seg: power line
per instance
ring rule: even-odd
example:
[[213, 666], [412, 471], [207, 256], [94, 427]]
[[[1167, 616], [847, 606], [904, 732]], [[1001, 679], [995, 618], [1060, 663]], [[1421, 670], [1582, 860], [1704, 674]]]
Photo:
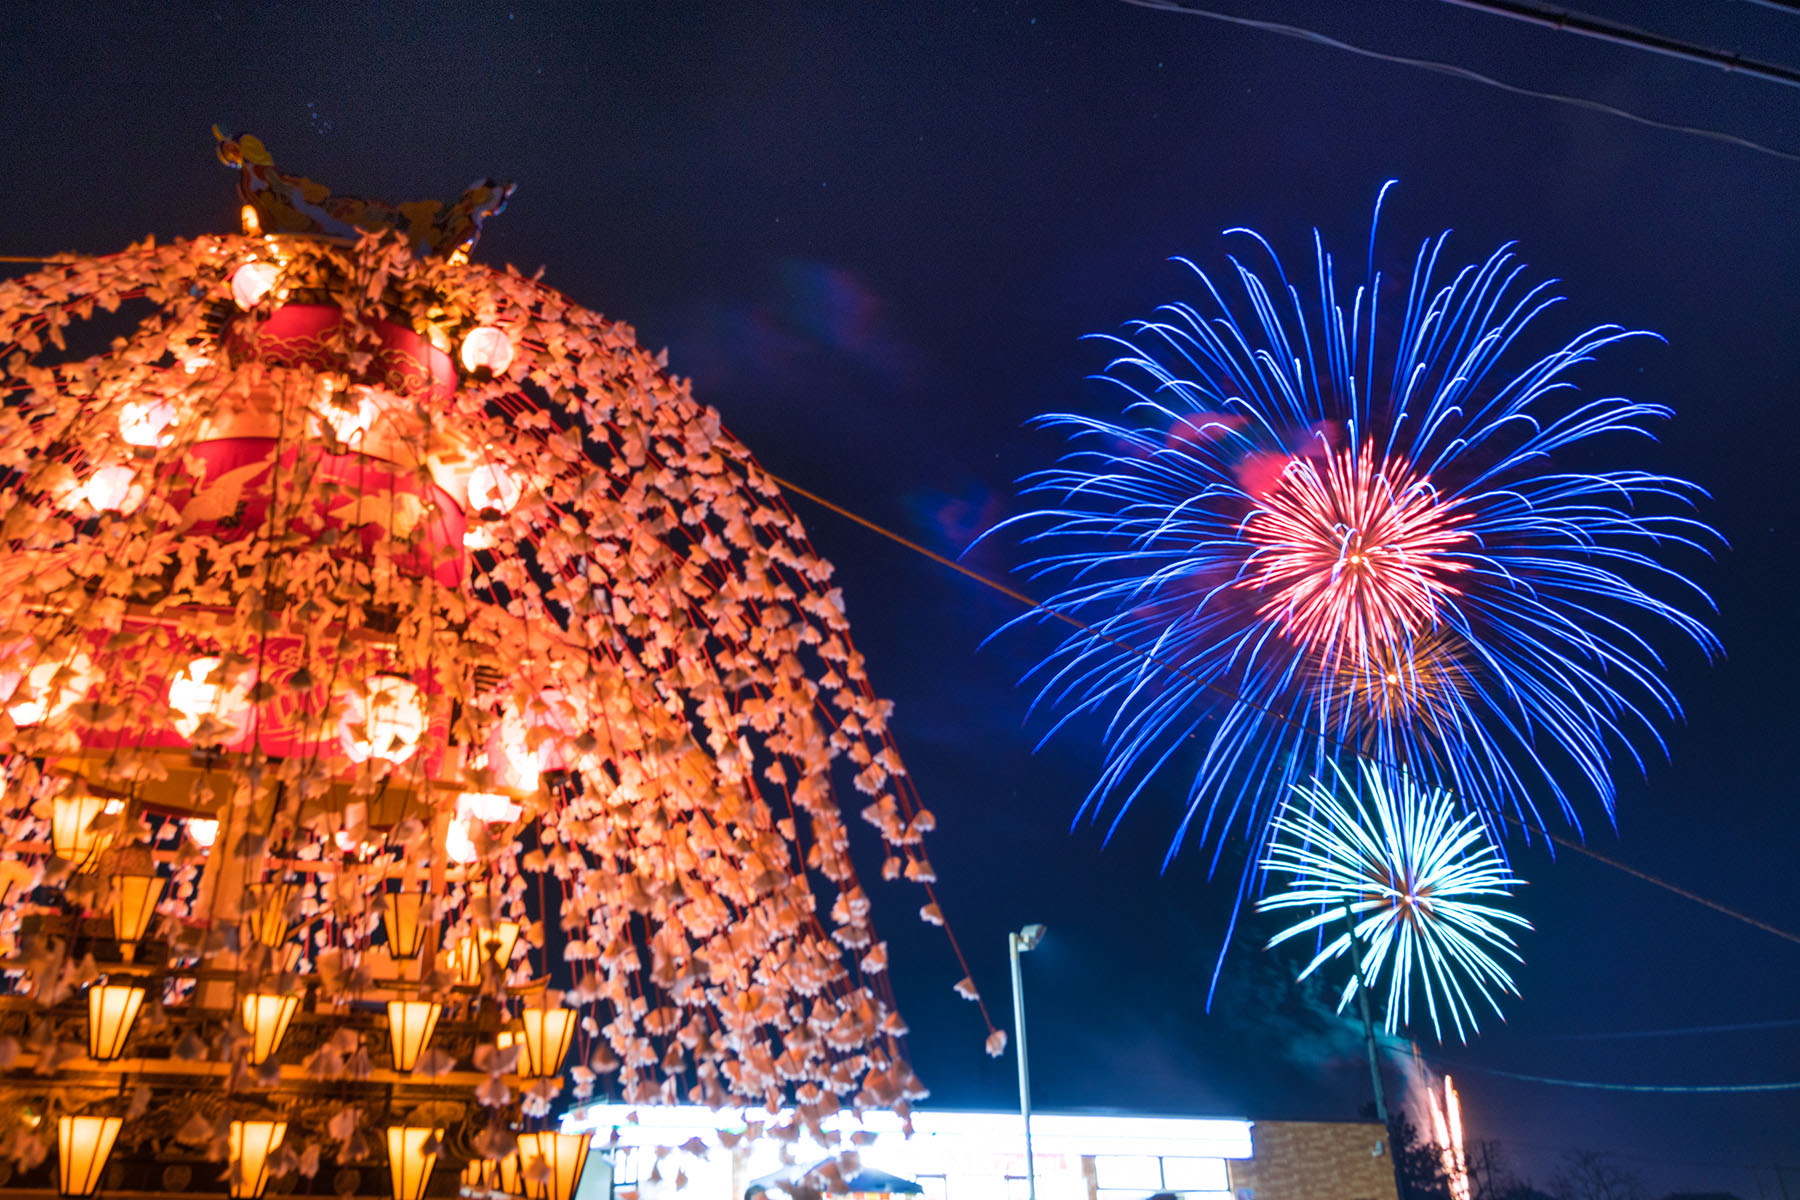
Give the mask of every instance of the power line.
[[1789, 1170], [1800, 1169], [1790, 1164], [1755, 1163], [1671, 1158], [1613, 1146], [1576, 1145], [1534, 1142], [1518, 1138], [1494, 1137], [1481, 1140], [1501, 1143], [1505, 1145], [1529, 1149], [1568, 1152], [1599, 1151], [1610, 1156], [1661, 1165], [1685, 1166], [1732, 1170], [1765, 1171], [1777, 1165]]
[[[1560, 846], [1576, 851], [1630, 875], [1663, 888], [1675, 894], [1796, 944], [1800, 944], [1800, 936], [1757, 918], [1730, 908], [1692, 891], [1648, 873], [1592, 849], [1581, 843], [1572, 841], [1549, 831], [1543, 831], [1545, 836]], [[1507, 820], [1527, 828], [1513, 816], [1501, 813]]]
[[1555, 1041], [1590, 1041], [1648, 1039], [1783, 1029], [1800, 1027], [1800, 1019], [1777, 1019], [1771, 1020], [1638, 1031], [1564, 1034], [1513, 1035], [1520, 1040]]
[[[936, 563], [1044, 615], [1064, 623], [1162, 669], [1168, 670], [1225, 699], [1251, 707], [1298, 729], [1318, 735], [1341, 749], [1350, 748], [1333, 734], [1309, 729], [1289, 716], [1257, 705], [1218, 683], [1197, 678], [1178, 663], [1168, 661], [1093, 626], [1071, 614], [1056, 609], [1011, 586], [991, 578], [832, 501], [763, 469], [763, 473], [775, 484]], [[1595, 859], [1629, 875], [1799, 946], [1800, 936], [1796, 934], [1602, 854], [1582, 844], [1540, 829], [1540, 833], [1560, 846]], [[1530, 832], [1530, 828], [1511, 815], [1500, 815]]]
[[1579, 36], [1637, 49], [1791, 87], [1800, 88], [1800, 72], [1780, 65], [1745, 59], [1734, 52], [1721, 51], [1567, 10], [1554, 10], [1512, 0], [1440, 0], [1448, 4]]
[[1800, 1080], [1746, 1084], [1675, 1085], [1651, 1084], [1629, 1084], [1556, 1078], [1515, 1072], [1471, 1063], [1459, 1063], [1426, 1057], [1439, 1066], [1452, 1067], [1459, 1071], [1472, 1071], [1516, 1080], [1578, 1089], [1647, 1094], [1749, 1094], [1800, 1091]]
[[1458, 1061], [1422, 1052], [1415, 1041], [1381, 1034], [1378, 1039], [1392, 1052], [1404, 1053], [1432, 1064], [1439, 1069], [1453, 1069], [1459, 1072], [1471, 1071], [1521, 1081], [1580, 1089], [1645, 1094], [1754, 1094], [1800, 1091], [1800, 1080], [1741, 1084], [1635, 1084], [1585, 1080], [1575, 1080], [1516, 1072], [1470, 1062]]
[[1509, 83], [1473, 70], [1445, 62], [1388, 53], [1347, 42], [1303, 27], [1204, 9], [1183, 0], [1123, 0], [1140, 7], [1195, 16], [1287, 36], [1385, 62], [1412, 67], [1478, 83], [1515, 94], [1561, 103], [1658, 129], [1692, 135], [1762, 153], [1785, 161], [1800, 162], [1800, 153], [1779, 149], [1744, 137], [1709, 128], [1662, 121], [1592, 99], [1539, 90]]

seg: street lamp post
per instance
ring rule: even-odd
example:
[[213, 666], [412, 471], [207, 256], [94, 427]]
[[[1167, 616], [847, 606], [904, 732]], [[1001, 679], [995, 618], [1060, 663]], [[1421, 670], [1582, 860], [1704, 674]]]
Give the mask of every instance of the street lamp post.
[[1350, 946], [1349, 952], [1353, 963], [1366, 1050], [1371, 1076], [1377, 1116], [1384, 1127], [1390, 1127], [1376, 1044], [1370, 999], [1362, 964], [1362, 948], [1353, 909], [1347, 904], [1344, 911]]
[[1019, 954], [1037, 947], [1047, 930], [1043, 924], [1031, 924], [1008, 934], [1021, 1111], [1025, 1135], [1025, 1151], [1028, 1185], [1028, 1200], [1036, 1200], [1035, 1180], [1030, 1121], [1030, 1094], [1025, 1016]]

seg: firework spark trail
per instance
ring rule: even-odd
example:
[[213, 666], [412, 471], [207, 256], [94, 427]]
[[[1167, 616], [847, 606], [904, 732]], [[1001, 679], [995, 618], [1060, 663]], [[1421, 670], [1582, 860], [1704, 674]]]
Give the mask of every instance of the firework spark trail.
[[[1460, 1041], [1479, 1030], [1470, 990], [1499, 1015], [1498, 993], [1518, 994], [1501, 958], [1522, 961], [1506, 927], [1531, 928], [1524, 918], [1488, 901], [1503, 900], [1523, 881], [1514, 877], [1475, 813], [1458, 814], [1451, 798], [1441, 790], [1421, 788], [1406, 772], [1388, 772], [1364, 762], [1359, 784], [1343, 772], [1299, 786], [1275, 818], [1262, 869], [1286, 877], [1286, 889], [1258, 901], [1259, 912], [1311, 911], [1270, 940], [1271, 947], [1316, 931], [1326, 939], [1298, 977], [1303, 979], [1331, 961], [1353, 952], [1360, 954], [1362, 975], [1372, 989], [1386, 978], [1385, 1027], [1391, 1035], [1409, 1022], [1415, 989], [1440, 1040], [1446, 1018]], [[1357, 978], [1353, 972], [1340, 993], [1340, 1011], [1356, 996]]]

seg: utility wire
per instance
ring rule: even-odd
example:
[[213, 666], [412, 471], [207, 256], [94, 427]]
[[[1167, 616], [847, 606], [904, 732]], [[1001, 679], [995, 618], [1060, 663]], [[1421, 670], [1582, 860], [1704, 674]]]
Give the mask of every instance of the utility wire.
[[1629, 1084], [1556, 1078], [1516, 1072], [1464, 1062], [1455, 1062], [1423, 1056], [1438, 1065], [1461, 1071], [1471, 1071], [1520, 1081], [1579, 1089], [1646, 1094], [1747, 1094], [1800, 1091], [1800, 1081], [1786, 1081], [1746, 1084], [1680, 1085], [1646, 1084]]
[[1592, 1041], [1665, 1038], [1708, 1034], [1759, 1031], [1800, 1027], [1800, 1019], [1777, 1019], [1771, 1020], [1637, 1031], [1563, 1034], [1514, 1035], [1517, 1039], [1531, 1041]]
[[1580, 1152], [1600, 1150], [1609, 1155], [1641, 1162], [1663, 1165], [1688, 1166], [1756, 1172], [1779, 1166], [1787, 1170], [1800, 1169], [1790, 1164], [1752, 1163], [1672, 1158], [1614, 1146], [1573, 1145], [1535, 1142], [1514, 1138], [1500, 1137], [1481, 1139], [1529, 1149], [1568, 1152], [1573, 1151]]
[[[1545, 835], [1559, 845], [1586, 855], [1629, 875], [1667, 890], [1677, 895], [1796, 944], [1800, 944], [1800, 936], [1764, 921], [1733, 909], [1694, 892], [1596, 851], [1585, 845], [1546, 831]], [[1526, 828], [1516, 817], [1502, 813], [1506, 819]]]
[[[1051, 607], [1021, 591], [970, 568], [872, 520], [764, 469], [763, 473], [778, 486], [1039, 613], [1069, 625], [1153, 665], [1176, 674], [1226, 699], [1254, 707], [1272, 718], [1306, 731], [1306, 727], [1284, 715], [1256, 705], [1220, 684], [1195, 677], [1180, 664], [1162, 658], [1095, 627], [1073, 615]], [[1541, 829], [1541, 833], [1561, 847], [1592, 858], [1643, 881], [1799, 946], [1800, 936], [1796, 934], [1602, 854], [1580, 843]], [[1519, 818], [1502, 813], [1503, 818], [1531, 832]], [[1344, 749], [1344, 743], [1325, 732], [1324, 737]]]
[[1180, 0], [1123, 0], [1140, 7], [1200, 17], [1287, 36], [1385, 62], [1417, 68], [1487, 85], [1510, 93], [1562, 103], [1658, 129], [1687, 134], [1744, 148], [1790, 162], [1800, 162], [1800, 155], [1719, 130], [1662, 121], [1592, 99], [1539, 90], [1512, 84], [1467, 68], [1444, 62], [1383, 52], [1337, 39], [1304, 27], [1214, 11]]
[[1642, 50], [1790, 87], [1800, 88], [1800, 72], [1783, 66], [1746, 59], [1735, 53], [1708, 48], [1633, 27], [1614, 23], [1573, 11], [1549, 9], [1516, 0], [1440, 0], [1448, 4], [1613, 44]]
[[1521, 1081], [1580, 1089], [1646, 1094], [1747, 1094], [1800, 1091], [1800, 1080], [1742, 1084], [1634, 1084], [1568, 1079], [1516, 1072], [1470, 1062], [1448, 1059], [1421, 1051], [1416, 1042], [1389, 1034], [1377, 1036], [1388, 1050], [1428, 1062], [1441, 1070], [1470, 1071]]

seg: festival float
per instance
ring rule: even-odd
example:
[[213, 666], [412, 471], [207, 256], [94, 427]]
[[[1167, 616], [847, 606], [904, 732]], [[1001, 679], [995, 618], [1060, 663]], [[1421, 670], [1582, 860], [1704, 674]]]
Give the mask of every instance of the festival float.
[[512, 189], [484, 181], [455, 204], [378, 205], [278, 172], [254, 137], [219, 141], [240, 179], [244, 232], [56, 260], [0, 285], [0, 876], [0, 1174], [10, 1188], [187, 1192], [433, 1195], [506, 1192], [568, 1200], [597, 1144], [558, 1130], [552, 1111], [580, 1099], [760, 1106], [814, 1130], [840, 1110], [900, 1109], [918, 1096], [840, 802], [851, 794], [884, 845], [882, 876], [932, 884], [921, 840], [934, 821], [912, 793], [826, 564], [750, 453], [632, 333], [519, 272], [469, 262], [475, 235]]

